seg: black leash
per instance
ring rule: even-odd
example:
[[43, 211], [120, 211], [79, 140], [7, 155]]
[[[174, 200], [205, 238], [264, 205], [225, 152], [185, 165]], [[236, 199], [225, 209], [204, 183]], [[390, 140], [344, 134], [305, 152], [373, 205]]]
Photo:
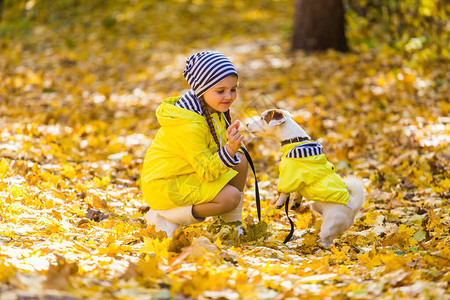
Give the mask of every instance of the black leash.
[[[252, 160], [248, 152], [244, 147], [240, 147], [244, 153], [251, 168], [253, 172], [255, 181], [255, 195], [257, 210], [258, 217], [258, 221], [261, 221], [261, 210], [260, 199], [258, 183], [255, 168]], [[286, 215], [290, 223], [291, 228], [289, 233], [287, 237], [285, 239], [283, 243], [287, 243], [292, 237], [294, 232], [294, 224], [288, 214], [289, 206], [289, 202], [290, 196], [287, 197], [285, 204], [285, 209]]]
[[244, 147], [240, 147], [244, 153], [251, 168], [253, 172], [255, 180], [255, 195], [257, 210], [258, 217], [258, 221], [261, 221], [261, 211], [260, 198], [258, 184], [256, 173], [253, 162], [248, 152]]
[[290, 231], [288, 235], [285, 239], [283, 243], [287, 243], [292, 237], [294, 232], [294, 224], [292, 220], [291, 219], [288, 214], [289, 206], [289, 201], [290, 197], [289, 195], [285, 202], [285, 209], [286, 215], [290, 223], [291, 229], [290, 227]]

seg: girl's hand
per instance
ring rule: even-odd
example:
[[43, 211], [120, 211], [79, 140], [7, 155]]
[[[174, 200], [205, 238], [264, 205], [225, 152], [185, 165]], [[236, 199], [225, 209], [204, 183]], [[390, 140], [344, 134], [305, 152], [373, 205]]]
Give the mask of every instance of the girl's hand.
[[241, 141], [243, 140], [243, 136], [241, 134], [238, 129], [240, 124], [239, 120], [234, 122], [228, 128], [226, 133], [228, 141], [227, 146], [226, 144], [228, 153], [232, 156], [234, 156], [241, 145]]

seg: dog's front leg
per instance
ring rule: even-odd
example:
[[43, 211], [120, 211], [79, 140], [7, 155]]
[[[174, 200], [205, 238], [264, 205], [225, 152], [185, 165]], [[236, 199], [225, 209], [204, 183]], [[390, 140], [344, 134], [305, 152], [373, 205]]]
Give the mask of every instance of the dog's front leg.
[[278, 208], [276, 209], [282, 208], [286, 200], [289, 196], [291, 194], [287, 193], [281, 193], [280, 196], [275, 204], [275, 208]]

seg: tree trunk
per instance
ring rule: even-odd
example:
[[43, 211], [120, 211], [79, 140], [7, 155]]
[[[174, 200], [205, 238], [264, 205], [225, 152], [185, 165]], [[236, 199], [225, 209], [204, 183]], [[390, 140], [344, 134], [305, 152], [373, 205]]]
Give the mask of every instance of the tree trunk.
[[2, 20], [3, 8], [4, 4], [4, 0], [0, 0], [0, 22]]
[[294, 29], [292, 43], [292, 50], [300, 49], [310, 51], [324, 50], [331, 48], [344, 52], [349, 50], [345, 36], [344, 17], [344, 10], [342, 0], [297, 0], [295, 10]]

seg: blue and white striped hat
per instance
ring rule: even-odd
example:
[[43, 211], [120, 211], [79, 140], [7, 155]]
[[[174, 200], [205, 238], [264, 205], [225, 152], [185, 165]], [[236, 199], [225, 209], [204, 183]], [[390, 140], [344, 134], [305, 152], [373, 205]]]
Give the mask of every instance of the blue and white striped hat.
[[215, 85], [230, 75], [234, 74], [234, 75], [238, 76], [236, 69], [228, 58], [219, 51], [202, 51], [187, 58], [186, 63], [186, 68], [183, 75], [197, 97], [201, 97], [204, 93], [210, 89]]

